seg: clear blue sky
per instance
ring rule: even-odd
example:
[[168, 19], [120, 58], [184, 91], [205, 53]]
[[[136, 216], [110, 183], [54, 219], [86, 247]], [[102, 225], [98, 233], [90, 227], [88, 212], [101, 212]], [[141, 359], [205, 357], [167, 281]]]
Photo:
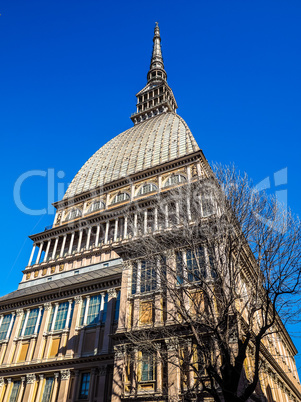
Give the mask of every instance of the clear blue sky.
[[[14, 185], [21, 174], [28, 171], [54, 169], [56, 176], [55, 185], [70, 182], [81, 166], [96, 150], [110, 139], [132, 125], [129, 116], [135, 109], [135, 95], [145, 84], [151, 54], [154, 23], [158, 20], [161, 30], [163, 54], [169, 83], [173, 90], [179, 106], [178, 112], [186, 121], [208, 160], [224, 163], [234, 162], [258, 182], [284, 168], [288, 168], [288, 183], [280, 188], [287, 190], [289, 205], [295, 213], [301, 214], [300, 158], [301, 60], [300, 46], [301, 32], [301, 0], [252, 0], [171, 1], [149, 2], [145, 1], [55, 0], [3, 0], [0, 4], [0, 66], [1, 194], [2, 227], [1, 260], [2, 266], [0, 290], [1, 295], [16, 289], [29, 258], [31, 243], [27, 236], [43, 230], [45, 226], [52, 223], [53, 215], [34, 216], [25, 214], [18, 209], [13, 198]], [[26, 206], [33, 209], [47, 208], [47, 177], [34, 177], [25, 181], [21, 189], [21, 199]], [[301, 352], [301, 343], [295, 327], [291, 334]], [[57, 177], [59, 170], [66, 174], [63, 179]]]

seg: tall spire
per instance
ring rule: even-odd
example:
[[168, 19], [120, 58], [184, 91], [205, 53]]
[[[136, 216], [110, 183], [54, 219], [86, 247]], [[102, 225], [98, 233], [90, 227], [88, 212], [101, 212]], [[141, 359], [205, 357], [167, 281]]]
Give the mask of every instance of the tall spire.
[[157, 22], [154, 30], [153, 47], [151, 62], [149, 71], [147, 75], [147, 85], [136, 95], [137, 99], [137, 111], [130, 116], [135, 125], [136, 124], [162, 113], [171, 112], [175, 113], [177, 108], [178, 107], [172, 91], [166, 82], [167, 76], [164, 66], [161, 47], [161, 43], [160, 30]]
[[147, 76], [148, 81], [154, 80], [155, 79], [151, 77], [154, 77], [156, 78], [157, 74], [152, 75], [152, 73], [157, 71], [158, 70], [162, 72], [162, 78], [166, 80], [167, 76], [165, 70], [164, 71], [164, 66], [161, 47], [161, 43], [160, 30], [158, 24], [158, 22], [156, 22], [155, 31], [154, 29], [153, 48], [150, 69]]

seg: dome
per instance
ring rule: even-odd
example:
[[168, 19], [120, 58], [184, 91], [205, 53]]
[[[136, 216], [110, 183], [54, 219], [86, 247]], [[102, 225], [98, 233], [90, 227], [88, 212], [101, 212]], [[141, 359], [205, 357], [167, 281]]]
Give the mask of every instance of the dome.
[[178, 115], [169, 111], [168, 113], [163, 113], [142, 122], [116, 136], [102, 147], [87, 161], [74, 178], [66, 192], [64, 199], [75, 196], [98, 187], [147, 169], [173, 160], [199, 150], [199, 148], [191, 132], [184, 120]]

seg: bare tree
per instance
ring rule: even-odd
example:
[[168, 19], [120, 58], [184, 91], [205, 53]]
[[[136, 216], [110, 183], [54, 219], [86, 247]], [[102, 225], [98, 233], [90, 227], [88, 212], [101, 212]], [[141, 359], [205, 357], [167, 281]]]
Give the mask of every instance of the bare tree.
[[[138, 204], [128, 211], [128, 225], [131, 238], [120, 245], [118, 251], [131, 265], [131, 278], [128, 293], [134, 301], [139, 295], [139, 314], [133, 314], [122, 326], [126, 329], [123, 341], [127, 348], [129, 361], [125, 368], [130, 393], [137, 392], [137, 379], [144, 367], [160, 370], [162, 392], [169, 396], [169, 400], [178, 400], [178, 393], [185, 400], [202, 400], [206, 395], [217, 401], [232, 402], [254, 400], [266, 400], [260, 385], [261, 370], [268, 360], [276, 355], [273, 338], [286, 337], [285, 324], [297, 317], [299, 307], [301, 262], [301, 230], [299, 220], [266, 193], [256, 191], [247, 176], [239, 174], [234, 167], [217, 167], [211, 178], [202, 179], [196, 178], [189, 183], [184, 183], [147, 200], [142, 206]], [[138, 364], [133, 357], [137, 350], [141, 351]], [[175, 381], [169, 380], [173, 371]]]

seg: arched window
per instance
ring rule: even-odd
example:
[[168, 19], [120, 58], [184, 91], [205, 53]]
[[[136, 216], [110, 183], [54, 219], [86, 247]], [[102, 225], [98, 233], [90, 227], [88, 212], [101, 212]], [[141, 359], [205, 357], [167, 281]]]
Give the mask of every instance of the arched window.
[[130, 195], [128, 193], [124, 192], [123, 193], [119, 193], [115, 195], [111, 203], [111, 204], [115, 204], [120, 203], [126, 201], [130, 199]]
[[174, 174], [170, 176], [169, 176], [165, 183], [164, 187], [166, 187], [170, 186], [187, 182], [187, 178], [184, 175], [180, 174]]
[[92, 202], [90, 206], [89, 205], [88, 213], [91, 213], [96, 211], [101, 210], [105, 208], [105, 206], [104, 202], [100, 200], [95, 200], [97, 201]]
[[82, 216], [82, 211], [78, 208], [74, 208], [68, 212], [66, 217], [65, 220], [72, 220], [74, 219]]
[[152, 192], [154, 192], [158, 190], [158, 187], [153, 183], [145, 183], [140, 187], [137, 195], [139, 196], [142, 195]]

